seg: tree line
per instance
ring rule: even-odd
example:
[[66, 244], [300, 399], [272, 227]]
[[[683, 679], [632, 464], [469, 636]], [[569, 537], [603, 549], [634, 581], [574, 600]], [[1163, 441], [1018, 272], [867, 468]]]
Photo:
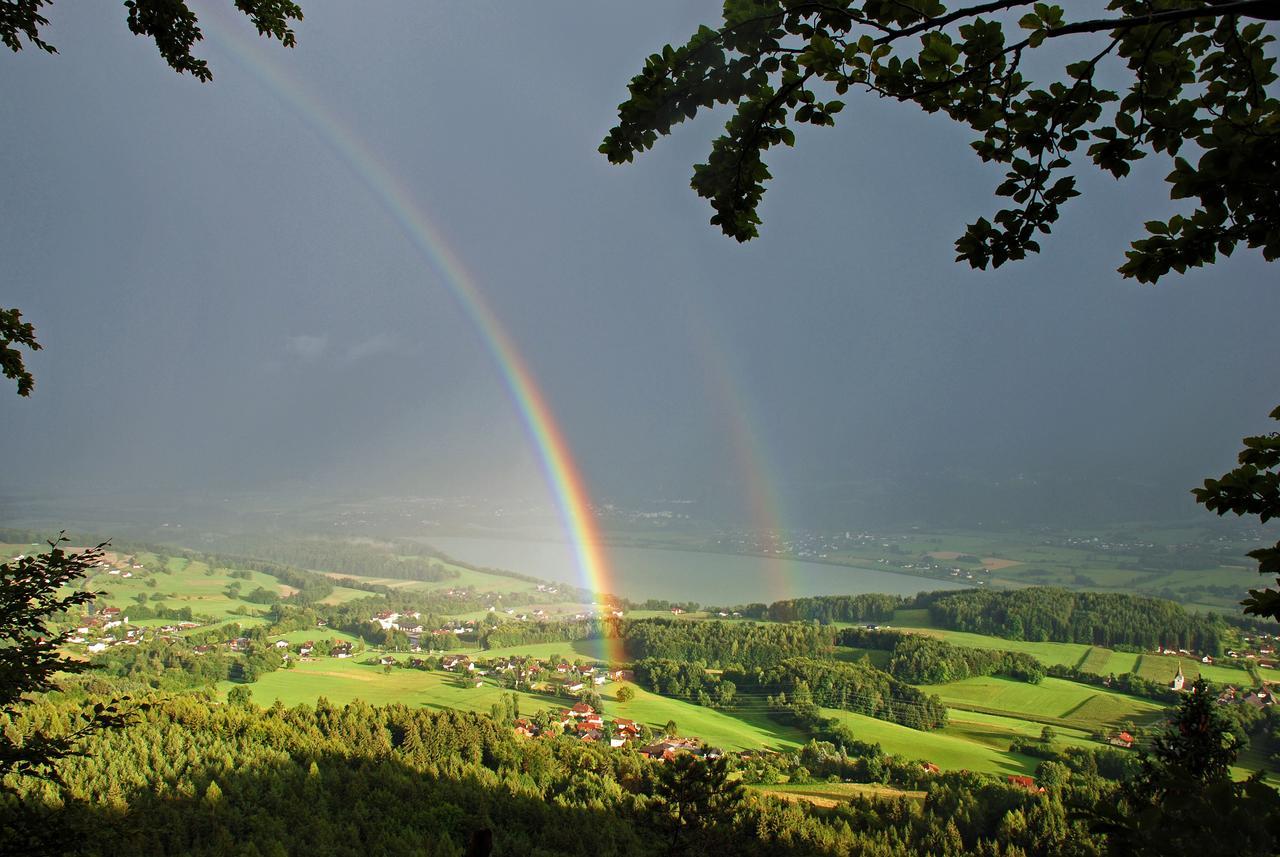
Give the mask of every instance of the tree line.
[[880, 629], [849, 628], [841, 631], [837, 639], [839, 645], [889, 651], [890, 655], [887, 671], [897, 679], [913, 684], [941, 684], [978, 676], [999, 675], [1030, 683], [1039, 683], [1045, 673], [1044, 666], [1030, 654], [998, 650], [981, 649], [955, 645], [941, 639], [923, 634]]
[[954, 593], [932, 593], [927, 604], [932, 622], [941, 627], [1016, 640], [1082, 643], [1112, 648], [1125, 647], [1148, 649], [1162, 646], [1221, 655], [1227, 624], [1220, 616], [1191, 613], [1176, 603], [1122, 593], [1074, 592], [1059, 588], [1035, 587], [1010, 591], [970, 590]]
[[699, 661], [712, 668], [729, 667], [752, 669], [770, 665], [789, 657], [808, 656], [828, 652], [835, 643], [835, 629], [814, 624], [785, 624], [727, 621], [689, 621], [670, 619], [623, 620], [619, 625], [619, 633], [624, 640], [627, 655], [634, 660], [653, 658], [692, 662]]

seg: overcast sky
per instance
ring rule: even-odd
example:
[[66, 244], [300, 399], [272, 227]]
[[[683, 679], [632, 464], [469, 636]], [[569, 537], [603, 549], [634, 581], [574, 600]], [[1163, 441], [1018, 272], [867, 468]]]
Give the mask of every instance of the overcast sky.
[[[1252, 252], [1157, 287], [1141, 287], [1113, 273], [1144, 221], [1173, 211], [1154, 158], [1121, 185], [1089, 174], [1042, 255], [992, 274], [955, 265], [952, 243], [968, 220], [993, 212], [995, 175], [971, 156], [964, 131], [908, 107], [857, 99], [833, 128], [801, 134], [798, 148], [774, 153], [761, 238], [745, 247], [721, 236], [687, 182], [723, 118], [691, 123], [629, 167], [612, 167], [595, 151], [644, 56], [715, 18], [714, 3], [308, 2], [294, 51], [261, 40], [252, 50], [354, 132], [439, 228], [510, 332], [552, 405], [595, 496], [620, 502], [686, 496], [733, 515], [754, 480], [771, 484], [792, 523], [833, 519], [883, 505], [909, 518], [964, 499], [964, 486], [1034, 483], [1076, 509], [1108, 504], [1120, 482], [1172, 498], [1162, 512], [1197, 514], [1184, 490], [1231, 465], [1242, 435], [1271, 428], [1264, 415], [1280, 401], [1277, 273]], [[47, 35], [61, 53], [0, 52], [3, 305], [21, 307], [46, 348], [28, 361], [38, 381], [31, 400], [0, 396], [6, 444], [5, 493], [75, 488], [97, 492], [303, 491], [325, 497], [387, 491], [547, 497], [531, 447], [492, 358], [473, 324], [368, 186], [308, 118], [215, 34], [199, 48], [216, 75], [209, 85], [167, 70], [151, 42], [129, 35], [118, 5], [58, 2]]]

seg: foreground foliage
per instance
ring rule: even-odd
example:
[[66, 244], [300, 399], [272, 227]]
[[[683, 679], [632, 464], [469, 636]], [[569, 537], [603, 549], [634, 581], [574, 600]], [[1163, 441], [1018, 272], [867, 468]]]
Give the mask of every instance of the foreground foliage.
[[[1192, 491], [1197, 501], [1221, 516], [1231, 512], [1239, 516], [1246, 515], [1255, 516], [1264, 524], [1280, 515], [1280, 432], [1244, 438], [1245, 448], [1238, 454], [1239, 466], [1218, 479], [1206, 479], [1203, 487]], [[1250, 590], [1250, 596], [1243, 603], [1245, 613], [1280, 620], [1280, 591], [1270, 588]], [[1280, 539], [1274, 546], [1251, 551], [1249, 556], [1259, 561], [1259, 574], [1276, 576], [1276, 582], [1280, 585]], [[1280, 421], [1280, 406], [1269, 414], [1272, 419]]]
[[[65, 551], [60, 545], [67, 540], [60, 535], [43, 554], [24, 555], [0, 565], [0, 718], [16, 718], [27, 706], [29, 697], [57, 687], [56, 675], [82, 673], [90, 665], [63, 656], [60, 650], [71, 632], [55, 633], [51, 618], [86, 605], [96, 594], [85, 590], [67, 592], [66, 588], [78, 582], [103, 555], [103, 546], [77, 553]], [[80, 713], [73, 726], [52, 732], [38, 728], [30, 730], [0, 730], [0, 790], [7, 775], [50, 776], [56, 763], [77, 752], [77, 743], [95, 730], [119, 722], [116, 706], [102, 703]]]
[[[757, 797], [742, 799], [729, 779], [730, 761], [705, 766], [690, 759], [671, 767], [568, 739], [521, 739], [487, 716], [363, 704], [267, 709], [216, 704], [195, 694], [158, 700], [135, 725], [95, 737], [88, 755], [67, 761], [61, 786], [20, 783], [27, 804], [0, 803], [1, 848], [11, 854], [28, 844], [14, 839], [14, 821], [23, 813], [37, 813], [44, 827], [57, 830], [64, 851], [94, 855], [142, 854], [251, 855], [459, 854], [478, 829], [492, 833], [495, 854], [550, 855], [635, 855], [702, 852], [706, 842], [725, 854], [955, 854], [979, 848], [985, 853], [1097, 854], [1098, 842], [1082, 825], [1067, 819], [1060, 795], [1044, 796], [973, 774], [937, 777], [924, 804], [859, 802], [827, 811]], [[51, 727], [66, 726], [84, 702], [48, 700], [27, 715]], [[844, 771], [837, 754], [814, 747], [801, 757], [816, 770]], [[796, 760], [783, 766], [790, 776], [807, 777]], [[1084, 794], [1101, 795], [1107, 787], [1092, 783]]]
[[[1280, 101], [1275, 96], [1273, 38], [1258, 20], [1280, 17], [1274, 0], [1111, 0], [1108, 17], [1051, 4], [1008, 0], [949, 8], [936, 0], [726, 0], [718, 27], [702, 26], [682, 47], [667, 46], [647, 59], [600, 150], [614, 163], [628, 162], [686, 119], [718, 104], [736, 106], [705, 163], [695, 166], [691, 185], [715, 210], [711, 222], [741, 242], [756, 237], [765, 183], [771, 176], [763, 155], [775, 145], [795, 145], [797, 125], [833, 126], [850, 90], [909, 103], [967, 126], [977, 134], [972, 146], [981, 160], [1007, 167], [996, 193], [1014, 204], [972, 223], [956, 242], [958, 259], [978, 268], [996, 267], [1039, 250], [1038, 235], [1049, 233], [1063, 203], [1079, 194], [1071, 170], [1082, 152], [1099, 169], [1117, 178], [1128, 175], [1132, 163], [1154, 153], [1171, 159], [1173, 170], [1166, 178], [1172, 198], [1195, 201], [1193, 211], [1146, 223], [1147, 236], [1134, 242], [1119, 272], [1144, 282], [1213, 262], [1245, 243], [1271, 260], [1280, 255]], [[1026, 70], [1050, 43], [1064, 44], [1073, 59], [1061, 74], [1032, 77]], [[1129, 82], [1123, 91], [1102, 82], [1118, 72]]]

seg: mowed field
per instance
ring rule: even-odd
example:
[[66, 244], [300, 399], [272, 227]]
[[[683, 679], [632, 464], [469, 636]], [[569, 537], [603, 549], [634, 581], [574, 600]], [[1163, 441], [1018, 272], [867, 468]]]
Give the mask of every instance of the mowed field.
[[897, 610], [891, 625], [897, 628], [914, 630], [944, 639], [952, 644], [974, 648], [1001, 650], [1026, 653], [1047, 665], [1077, 665], [1090, 653], [1091, 646], [1074, 643], [1036, 642], [1009, 640], [965, 632], [942, 629], [932, 626], [926, 609]]
[[1012, 715], [1036, 722], [1067, 726], [1088, 730], [1111, 728], [1128, 719], [1140, 724], [1153, 722], [1159, 718], [1164, 708], [1155, 702], [1069, 681], [1046, 677], [1040, 684], [1030, 684], [993, 676], [986, 676], [940, 685], [926, 685], [919, 688], [924, 692], [938, 695], [948, 707], [970, 708], [981, 712]]
[[[1029, 654], [1046, 665], [1076, 666], [1083, 671], [1101, 675], [1133, 673], [1151, 681], [1170, 682], [1180, 665], [1189, 682], [1202, 675], [1210, 682], [1225, 684], [1250, 684], [1248, 672], [1217, 664], [1203, 664], [1196, 658], [1171, 656], [1149, 653], [1120, 652], [1102, 647], [1071, 643], [1018, 641], [938, 628], [931, 625], [927, 609], [897, 610], [893, 622], [894, 627], [914, 630], [940, 637], [951, 643], [975, 648], [1005, 650]], [[1265, 671], [1269, 676], [1274, 672], [1280, 680], [1280, 671]]]
[[930, 762], [945, 770], [967, 770], [999, 774], [1031, 774], [1040, 760], [1008, 752], [1008, 741], [999, 749], [974, 740], [962, 732], [951, 732], [950, 728], [926, 732], [887, 722], [856, 713], [837, 709], [822, 709], [824, 715], [835, 718], [848, 727], [858, 739], [878, 744], [887, 753], [910, 759]]
[[209, 568], [204, 563], [180, 558], [169, 558], [161, 571], [153, 572], [148, 569], [156, 567], [155, 558], [143, 553], [139, 558], [148, 570], [133, 571], [134, 577], [130, 578], [104, 573], [95, 573], [86, 580], [85, 588], [106, 593], [98, 599], [99, 606], [116, 606], [127, 613], [129, 607], [138, 604], [138, 596], [143, 596], [148, 607], [188, 608], [196, 615], [210, 616], [216, 620], [241, 619], [234, 611], [245, 610], [255, 614], [264, 609], [265, 605], [252, 603], [228, 594], [226, 590], [233, 584], [238, 584], [240, 593], [246, 595], [260, 587], [274, 593], [285, 595], [292, 591], [270, 576], [254, 571], [241, 571], [247, 578], [231, 577], [232, 568]]
[[882, 799], [903, 798], [922, 802], [926, 794], [924, 791], [908, 791], [879, 785], [856, 783], [820, 783], [798, 784], [785, 783], [772, 785], [751, 785], [747, 787], [750, 791], [790, 801], [801, 801], [826, 808], [844, 804], [854, 797], [870, 797]]
[[[349, 659], [324, 658], [300, 663], [295, 669], [271, 671], [249, 687], [257, 704], [269, 705], [278, 699], [285, 705], [312, 704], [321, 696], [338, 705], [358, 698], [373, 704], [401, 703], [406, 705], [487, 712], [509, 692], [487, 678], [481, 687], [452, 673], [397, 668], [386, 674], [380, 666], [362, 664], [368, 654]], [[608, 717], [627, 717], [659, 730], [674, 719], [681, 735], [695, 736], [712, 745], [728, 750], [761, 748], [786, 749], [799, 746], [805, 739], [799, 731], [778, 726], [762, 714], [751, 713], [740, 716], [654, 695], [634, 685], [635, 699], [619, 704], [614, 695], [623, 682], [600, 687]], [[571, 701], [547, 695], [517, 692], [522, 714], [566, 707]], [[224, 693], [235, 685], [224, 681], [219, 688]]]
[[1136, 670], [1139, 676], [1149, 680], [1167, 683], [1172, 681], [1180, 666], [1188, 683], [1202, 675], [1208, 682], [1252, 686], [1252, 679], [1248, 672], [1214, 664], [1203, 664], [1194, 658], [1149, 654], [1142, 654], [1138, 660]]

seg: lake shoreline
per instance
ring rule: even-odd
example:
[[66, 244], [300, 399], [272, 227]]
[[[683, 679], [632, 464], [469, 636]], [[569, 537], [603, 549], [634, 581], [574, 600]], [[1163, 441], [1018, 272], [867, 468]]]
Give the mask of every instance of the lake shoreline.
[[[644, 544], [629, 540], [602, 539], [592, 544], [621, 551], [656, 552], [727, 559], [737, 558], [782, 565], [817, 566], [922, 581], [928, 581], [936, 586], [924, 587], [916, 591], [928, 591], [932, 589], [955, 590], [970, 588], [953, 581], [901, 569], [881, 568], [819, 558], [797, 558], [743, 551], [721, 550], [686, 546]], [[488, 532], [483, 534], [473, 533], [407, 537], [438, 553], [442, 559], [479, 570], [496, 569], [522, 575], [543, 578], [539, 570], [510, 568], [510, 563], [489, 563], [467, 558], [464, 553], [456, 550], [458, 541], [478, 542], [500, 542], [510, 545], [538, 545], [573, 552], [573, 545], [563, 539], [533, 534], [512, 534], [505, 532]], [[815, 597], [819, 595], [852, 594], [833, 591], [786, 596], [788, 597]], [[659, 596], [650, 596], [661, 600], [680, 601], [679, 592], [673, 592]], [[648, 600], [633, 594], [610, 593], [634, 601]], [[891, 587], [886, 594], [903, 594], [903, 587]], [[549, 578], [558, 582], [581, 585], [581, 581], [568, 581]], [[883, 591], [871, 589], [866, 593]], [[747, 599], [747, 603], [761, 599]], [[690, 598], [700, 602], [704, 599]]]

